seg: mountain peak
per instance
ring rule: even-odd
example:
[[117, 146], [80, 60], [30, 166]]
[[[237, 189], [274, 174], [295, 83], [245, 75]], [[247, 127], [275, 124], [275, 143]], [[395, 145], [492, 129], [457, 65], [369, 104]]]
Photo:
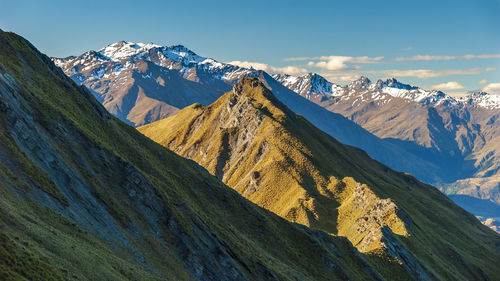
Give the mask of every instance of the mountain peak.
[[233, 85], [233, 91], [239, 99], [244, 98], [249, 98], [267, 107], [271, 104], [274, 106], [280, 107], [281, 102], [278, 101], [271, 92], [262, 82], [259, 78], [255, 77], [250, 77], [246, 78], [241, 79]]
[[419, 88], [414, 86], [413, 86], [399, 82], [396, 78], [388, 78], [390, 79], [386, 79], [385, 81], [381, 79], [378, 80], [376, 85], [378, 89], [381, 89], [385, 87], [389, 87], [394, 88], [408, 90], [415, 90]]
[[179, 44], [175, 45], [168, 47], [173, 50], [178, 52], [182, 52], [187, 53], [192, 55], [196, 55], [195, 53], [183, 45]]
[[317, 94], [322, 94], [333, 95], [337, 96], [342, 94], [342, 87], [333, 83], [329, 82], [326, 78], [316, 73], [309, 73], [299, 76], [293, 76], [285, 74], [279, 74], [273, 75], [273, 78], [278, 81], [286, 87], [295, 92], [309, 99], [312, 95]]
[[236, 82], [233, 86], [233, 92], [237, 94], [238, 95], [240, 95], [244, 93], [250, 93], [249, 89], [256, 88], [260, 88], [258, 87], [264, 88], [264, 85], [260, 82], [258, 78], [254, 77], [250, 77], [248, 78], [243, 78]]
[[483, 91], [479, 90], [475, 91], [473, 91], [469, 92], [469, 95], [459, 98], [458, 100], [463, 102], [469, 105], [483, 107], [489, 109], [496, 109], [500, 108], [500, 95], [493, 95]]
[[471, 96], [479, 97], [484, 96], [486, 96], [490, 94], [481, 90], [473, 90], [475, 91], [470, 91], [469, 94]]
[[371, 84], [371, 80], [367, 77], [365, 76], [361, 76], [361, 77], [353, 81], [346, 86], [349, 88], [362, 89], [366, 88]]
[[162, 47], [149, 42], [148, 44], [140, 43], [128, 42], [123, 40], [118, 42], [113, 43], [103, 48], [98, 50], [97, 52], [104, 56], [105, 56], [113, 60], [118, 60], [126, 57], [133, 56], [138, 54], [149, 50], [153, 48], [157, 48]]

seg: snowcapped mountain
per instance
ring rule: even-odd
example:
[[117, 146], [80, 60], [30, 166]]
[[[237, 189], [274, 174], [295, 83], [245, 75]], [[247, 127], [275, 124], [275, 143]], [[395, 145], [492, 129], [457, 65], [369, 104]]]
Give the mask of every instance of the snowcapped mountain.
[[498, 109], [500, 108], [500, 96], [498, 95], [492, 95], [485, 92], [479, 91], [474, 91], [469, 94], [469, 95], [457, 99], [461, 102], [470, 106], [477, 107], [481, 107], [493, 110]]
[[89, 51], [77, 57], [57, 58], [52, 59], [56, 65], [62, 68], [64, 72], [79, 84], [88, 87], [104, 105], [106, 109], [122, 120], [135, 126], [146, 124], [163, 118], [178, 111], [179, 109], [196, 102], [204, 104], [209, 104], [231, 88], [233, 82], [241, 77], [257, 75], [255, 70], [247, 69], [232, 65], [218, 62], [212, 59], [199, 56], [185, 47], [180, 45], [168, 47], [151, 44], [136, 43], [121, 41], [109, 45], [97, 51]]
[[323, 77], [317, 74], [313, 73], [309, 73], [302, 76], [297, 77], [286, 74], [276, 74], [272, 75], [273, 78], [281, 83], [288, 88], [301, 95], [309, 99], [313, 94], [324, 94], [337, 95], [342, 93], [342, 87], [339, 86], [328, 81]]
[[[90, 69], [95, 69], [96, 66], [102, 66], [102, 64], [111, 63], [116, 67], [112, 73], [107, 73], [108, 75], [117, 74], [126, 68], [131, 69], [135, 68], [133, 64], [137, 60], [142, 59], [153, 62], [158, 65], [171, 70], [181, 70], [181, 72], [187, 72], [190, 66], [196, 65], [201, 69], [209, 70], [213, 72], [231, 73], [240, 70], [246, 71], [239, 67], [227, 64], [217, 62], [212, 59], [199, 56], [190, 50], [181, 45], [169, 46], [161, 46], [150, 43], [146, 44], [121, 41], [109, 45], [97, 51], [90, 51], [85, 53], [78, 57], [70, 57], [62, 59], [58, 58], [54, 58], [54, 62], [60, 67], [64, 69], [71, 67], [71, 72], [76, 73]], [[101, 78], [108, 70], [102, 67], [95, 72], [103, 74], [96, 76]], [[230, 74], [220, 76], [221, 79], [232, 79]], [[182, 66], [186, 68], [178, 68]]]
[[357, 102], [365, 100], [376, 101], [382, 101], [379, 103], [384, 103], [393, 98], [398, 98], [421, 103], [438, 105], [442, 103], [464, 106], [466, 105], [483, 107], [489, 109], [496, 109], [500, 108], [500, 97], [482, 92], [474, 92], [464, 97], [459, 98], [455, 98], [437, 90], [428, 90], [402, 83], [393, 78], [382, 80], [381, 79], [374, 83], [368, 78], [363, 76], [358, 79], [351, 82], [344, 86], [338, 85], [330, 82], [323, 77], [317, 74], [310, 73], [302, 76], [293, 76], [285, 74], [274, 74], [273, 78], [295, 92], [309, 99], [313, 99], [315, 95], [320, 95], [338, 97], [346, 100], [354, 97], [360, 99]]

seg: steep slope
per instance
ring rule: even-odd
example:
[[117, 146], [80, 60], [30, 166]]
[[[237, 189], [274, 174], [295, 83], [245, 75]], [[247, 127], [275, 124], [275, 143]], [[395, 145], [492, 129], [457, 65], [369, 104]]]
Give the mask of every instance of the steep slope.
[[[297, 77], [286, 75], [274, 75], [273, 77], [292, 90], [331, 111], [342, 115], [354, 121], [378, 137], [398, 144], [406, 150], [438, 167], [441, 176], [433, 181], [419, 177], [419, 178], [438, 185], [447, 194], [462, 194], [494, 202], [500, 206], [500, 146], [500, 128], [498, 121], [500, 114], [500, 99], [496, 96], [477, 91], [465, 97], [456, 99], [438, 91], [429, 91], [401, 83], [395, 79], [380, 80], [373, 84], [366, 76], [343, 87], [330, 83], [318, 75], [308, 75]], [[460, 201], [463, 207], [472, 210], [466, 201]], [[500, 217], [498, 212], [494, 217]]]
[[184, 159], [146, 138], [134, 129], [110, 115], [86, 89], [77, 85], [61, 72], [47, 57], [40, 53], [27, 41], [14, 34], [0, 31], [0, 279], [11, 280], [305, 280], [379, 280], [379, 275], [368, 266], [363, 257], [347, 240], [293, 224], [251, 203], [223, 184], [194, 162]]
[[403, 274], [395, 276], [394, 271], [405, 269], [410, 278], [428, 280], [467, 280], [496, 279], [500, 273], [496, 263], [500, 256], [500, 237], [456, 205], [433, 187], [421, 183], [411, 176], [396, 172], [370, 158], [361, 150], [341, 144], [286, 107], [256, 77], [236, 83], [231, 92], [225, 94], [210, 106], [196, 104], [182, 110], [176, 115], [139, 128], [142, 133], [183, 156], [193, 159], [245, 197], [291, 221], [326, 231], [333, 235], [345, 236], [362, 252], [369, 256], [369, 262], [388, 279], [404, 278]]

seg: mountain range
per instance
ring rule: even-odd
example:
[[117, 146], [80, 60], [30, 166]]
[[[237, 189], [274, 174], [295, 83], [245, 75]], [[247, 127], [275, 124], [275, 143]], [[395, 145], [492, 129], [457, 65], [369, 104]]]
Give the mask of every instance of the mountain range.
[[[494, 280], [499, 276], [500, 236], [434, 188], [405, 173], [395, 171], [369, 157], [364, 151], [341, 143], [296, 112], [299, 104], [309, 109], [323, 109], [293, 92], [262, 71], [252, 78], [241, 78], [210, 105], [193, 104], [166, 119], [138, 128], [144, 133], [149, 129], [161, 138], [174, 137], [167, 146], [177, 150], [177, 154], [161, 146], [109, 113], [87, 88], [74, 82], [49, 59], [21, 36], [0, 31], [0, 279], [9, 280]], [[208, 169], [178, 155], [188, 153]], [[325, 110], [326, 114], [350, 121]]]
[[[5, 280], [386, 280], [347, 239], [291, 223], [251, 203], [192, 161], [183, 158], [153, 142], [109, 113], [86, 88], [76, 84], [30, 43], [16, 34], [0, 32], [0, 279]], [[473, 274], [497, 275], [486, 260], [481, 272], [471, 263]], [[500, 244], [499, 238], [480, 228], [486, 243]], [[477, 243], [479, 247], [491, 248]]]
[[[410, 173], [425, 182], [435, 185], [448, 195], [463, 207], [481, 217], [483, 221], [499, 218], [500, 197], [499, 154], [500, 132], [497, 119], [500, 113], [500, 97], [477, 91], [461, 98], [455, 98], [438, 91], [424, 89], [402, 83], [393, 78], [372, 82], [365, 76], [344, 86], [331, 83], [320, 75], [311, 73], [301, 76], [294, 76], [283, 74], [270, 75], [265, 72], [224, 63], [200, 56], [180, 45], [170, 47], [121, 41], [107, 46], [97, 51], [89, 51], [77, 57], [53, 58], [54, 63], [76, 82], [89, 88], [109, 112], [133, 126], [139, 126], [171, 116], [181, 109], [194, 103], [209, 105], [224, 93], [230, 90], [235, 82], [244, 77], [260, 77], [280, 101], [324, 131], [343, 143], [361, 148], [372, 157], [396, 170]], [[484, 200], [485, 209], [474, 207], [474, 199]]]

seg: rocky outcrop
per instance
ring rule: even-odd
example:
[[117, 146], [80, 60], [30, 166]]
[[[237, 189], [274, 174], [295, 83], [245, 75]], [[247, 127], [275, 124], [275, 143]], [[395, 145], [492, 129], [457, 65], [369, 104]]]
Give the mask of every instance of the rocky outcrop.
[[340, 220], [344, 220], [341, 225], [345, 225], [349, 227], [343, 227], [338, 234], [348, 236], [356, 247], [362, 252], [367, 252], [381, 246], [386, 247], [382, 242], [384, 234], [383, 229], [387, 228], [386, 232], [390, 231], [402, 236], [410, 236], [406, 226], [412, 223], [408, 215], [404, 214], [391, 199], [379, 199], [366, 185], [356, 184], [352, 193], [341, 204], [339, 208], [339, 216]]

